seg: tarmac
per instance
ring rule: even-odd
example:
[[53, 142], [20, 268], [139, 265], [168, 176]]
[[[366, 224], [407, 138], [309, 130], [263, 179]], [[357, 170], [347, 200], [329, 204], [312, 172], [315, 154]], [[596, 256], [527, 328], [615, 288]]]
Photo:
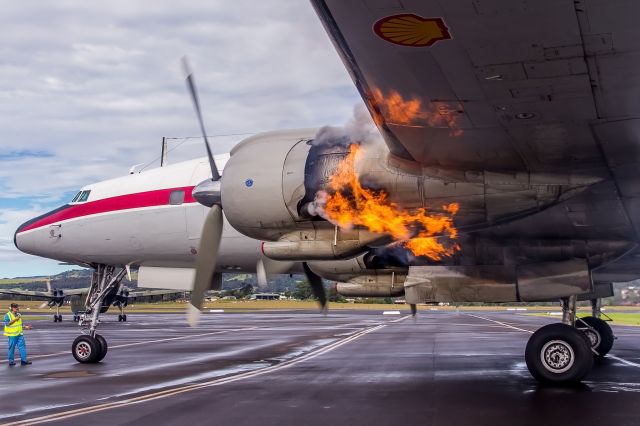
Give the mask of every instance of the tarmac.
[[[316, 312], [281, 311], [277, 312], [206, 314], [197, 328], [189, 328], [180, 314], [129, 314], [127, 323], [118, 323], [114, 315], [105, 315], [98, 332], [107, 338], [110, 348], [105, 360], [98, 364], [77, 364], [70, 354], [70, 346], [80, 329], [66, 317], [64, 322], [34, 321], [34, 330], [26, 332], [27, 348], [34, 363], [30, 366], [1, 367], [0, 424], [128, 425], [203, 424], [230, 425], [388, 425], [409, 424], [432, 425], [525, 425], [590, 424], [640, 425], [640, 327], [614, 326], [616, 341], [609, 357], [599, 362], [582, 385], [570, 387], [541, 386], [530, 376], [524, 361], [524, 349], [529, 335], [542, 325], [558, 320], [509, 312], [420, 311], [417, 318], [404, 315], [382, 315], [381, 311], [332, 311], [325, 316]], [[4, 348], [0, 360], [6, 365]]]

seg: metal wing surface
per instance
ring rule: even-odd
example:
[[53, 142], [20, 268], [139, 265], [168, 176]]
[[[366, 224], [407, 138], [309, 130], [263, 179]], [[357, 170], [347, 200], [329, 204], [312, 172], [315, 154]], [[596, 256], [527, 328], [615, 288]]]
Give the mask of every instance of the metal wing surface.
[[[13, 296], [35, 298], [49, 299], [53, 299], [54, 297], [50, 292], [32, 291], [23, 290], [7, 289], [0, 289], [0, 294], [4, 294]], [[63, 289], [63, 297], [75, 295], [80, 295], [88, 292], [88, 288], [82, 288], [80, 289], [69, 289], [67, 290]]]
[[638, 48], [640, 3], [635, 1], [603, 0], [312, 0], [314, 6], [392, 153], [428, 166], [455, 169], [550, 173], [554, 172], [600, 174], [615, 166], [614, 174], [628, 174], [624, 166], [637, 159], [640, 104], [640, 52]]

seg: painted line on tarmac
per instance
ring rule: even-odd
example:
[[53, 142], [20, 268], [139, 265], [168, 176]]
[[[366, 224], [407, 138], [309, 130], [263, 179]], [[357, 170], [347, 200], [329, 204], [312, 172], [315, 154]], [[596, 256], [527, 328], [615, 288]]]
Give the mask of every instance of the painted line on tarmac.
[[503, 322], [484, 317], [472, 314], [466, 313], [465, 314], [465, 315], [495, 323], [507, 328], [513, 329], [519, 331], [526, 332], [532, 334], [535, 332], [528, 330], [513, 326]]
[[[110, 403], [106, 403], [33, 418], [9, 423], [4, 423], [0, 426], [27, 426], [61, 420], [121, 407], [133, 405], [173, 396], [184, 393], [248, 379], [289, 368], [332, 351], [365, 335], [381, 329], [388, 325], [380, 324], [365, 329], [353, 335], [327, 345], [294, 359], [275, 365], [252, 371], [200, 383], [182, 386]], [[391, 321], [396, 322], [406, 319], [408, 316]]]
[[618, 361], [627, 365], [635, 367], [640, 368], [640, 364], [629, 361], [616, 356], [611, 354], [607, 354], [606, 357], [606, 358], [610, 358]]
[[[175, 337], [151, 340], [131, 343], [111, 346], [109, 346], [109, 350], [136, 346], [157, 343], [179, 340], [184, 340], [192, 338], [210, 336], [220, 334], [227, 334], [225, 333], [260, 329], [260, 327], [249, 327], [247, 328], [231, 329], [205, 333], [179, 336]], [[40, 359], [63, 355], [67, 355], [71, 353], [70, 351], [63, 351], [59, 352], [32, 356], [28, 359]], [[8, 359], [1, 359], [0, 362], [8, 362]]]
[[[481, 319], [499, 324], [505, 327], [525, 332], [532, 334], [535, 332], [523, 329], [504, 323], [484, 317], [479, 316], [471, 314], [465, 314], [479, 319]], [[629, 361], [619, 357], [612, 354], [607, 354], [605, 358], [610, 358], [629, 366], [640, 368], [640, 364]]]

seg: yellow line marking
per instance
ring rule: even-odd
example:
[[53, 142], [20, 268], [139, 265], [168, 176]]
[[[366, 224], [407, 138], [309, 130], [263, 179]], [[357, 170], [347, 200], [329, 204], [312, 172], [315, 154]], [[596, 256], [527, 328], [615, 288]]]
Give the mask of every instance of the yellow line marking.
[[[327, 345], [294, 359], [273, 366], [265, 367], [256, 371], [241, 373], [236, 375], [195, 384], [187, 385], [152, 393], [115, 402], [101, 404], [91, 407], [86, 407], [34, 418], [9, 423], [5, 423], [0, 426], [27, 426], [42, 423], [62, 420], [83, 415], [160, 399], [184, 393], [252, 378], [291, 367], [303, 362], [310, 360], [336, 349], [367, 334], [385, 328], [386, 324], [379, 325], [367, 328], [353, 335]], [[397, 322], [408, 317], [407, 316], [389, 322]]]

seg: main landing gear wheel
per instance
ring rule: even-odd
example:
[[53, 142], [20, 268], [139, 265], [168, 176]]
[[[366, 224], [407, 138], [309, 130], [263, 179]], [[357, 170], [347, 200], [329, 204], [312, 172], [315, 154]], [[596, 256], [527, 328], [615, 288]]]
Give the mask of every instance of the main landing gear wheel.
[[528, 341], [525, 353], [526, 364], [531, 374], [540, 382], [560, 384], [567, 384], [580, 382], [591, 370], [593, 363], [593, 357], [589, 340], [583, 332], [566, 324], [559, 323], [544, 326], [535, 332]]
[[93, 363], [101, 354], [102, 350], [100, 342], [95, 337], [88, 335], [81, 335], [75, 339], [72, 345], [72, 353], [75, 359], [80, 363]]
[[126, 314], [120, 314], [122, 315], [118, 315], [118, 321], [121, 322], [125, 322], [127, 321], [127, 317]]
[[596, 352], [595, 356], [602, 358], [611, 350], [614, 342], [614, 335], [610, 326], [602, 319], [590, 316], [576, 320], [576, 328], [585, 333], [589, 340], [592, 348]]
[[102, 361], [105, 357], [108, 351], [108, 345], [106, 340], [103, 336], [96, 334], [95, 337], [98, 342], [100, 346], [100, 352], [99, 354], [94, 361], [94, 362], [98, 362]]

